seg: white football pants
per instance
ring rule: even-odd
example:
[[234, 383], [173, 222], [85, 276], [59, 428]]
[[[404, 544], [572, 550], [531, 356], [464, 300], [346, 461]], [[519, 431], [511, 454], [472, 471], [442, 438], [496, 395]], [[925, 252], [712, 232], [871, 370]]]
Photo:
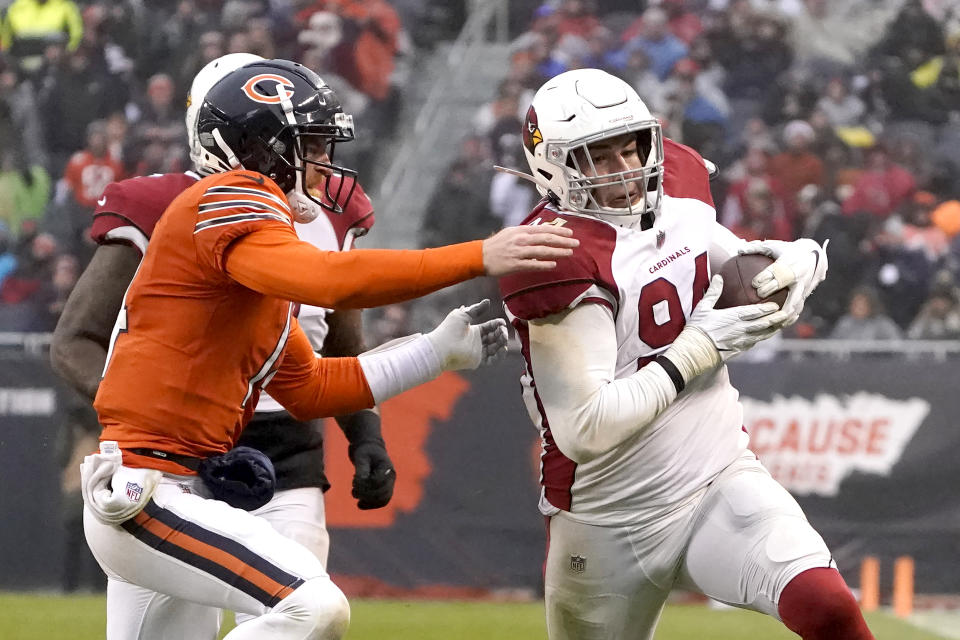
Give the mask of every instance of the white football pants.
[[552, 640], [650, 640], [669, 592], [675, 587], [700, 593], [728, 604], [778, 617], [777, 604], [783, 588], [798, 574], [810, 568], [835, 566], [823, 538], [811, 527], [795, 500], [748, 451], [694, 498], [678, 506], [670, 517], [643, 527], [603, 527], [578, 522], [566, 511], [550, 518], [548, 554], [545, 571], [545, 592], [548, 636]]
[[[326, 569], [329, 550], [329, 534], [325, 525], [325, 512], [323, 491], [317, 487], [304, 487], [277, 491], [269, 503], [251, 513], [268, 521], [274, 529], [284, 536], [299, 543], [311, 551]], [[235, 618], [237, 625], [255, 616], [237, 611]]]
[[165, 475], [152, 498], [138, 515], [120, 526], [104, 525], [85, 508], [84, 523], [88, 545], [108, 577], [107, 640], [152, 640], [163, 639], [212, 640], [217, 635], [220, 608], [255, 616], [226, 635], [229, 640], [296, 638], [323, 640], [342, 638], [349, 624], [349, 606], [344, 595], [330, 580], [321, 561], [309, 549], [277, 532], [265, 519], [209, 498], [199, 478]]

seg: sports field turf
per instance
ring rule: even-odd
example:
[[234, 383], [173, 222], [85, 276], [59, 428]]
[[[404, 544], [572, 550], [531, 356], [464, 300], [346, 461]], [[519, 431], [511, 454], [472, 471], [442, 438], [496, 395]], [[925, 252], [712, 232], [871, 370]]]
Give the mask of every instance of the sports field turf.
[[[353, 640], [545, 640], [542, 606], [538, 603], [520, 604], [364, 600], [352, 600], [352, 623], [347, 638]], [[75, 596], [0, 594], [0, 637], [4, 640], [91, 640], [104, 638], [104, 599], [96, 596]], [[798, 638], [775, 621], [754, 613], [732, 610], [712, 610], [702, 606], [671, 606], [665, 613], [656, 635], [656, 640], [785, 640]], [[872, 614], [868, 619], [878, 640], [942, 640], [943, 637], [915, 629], [885, 614]]]

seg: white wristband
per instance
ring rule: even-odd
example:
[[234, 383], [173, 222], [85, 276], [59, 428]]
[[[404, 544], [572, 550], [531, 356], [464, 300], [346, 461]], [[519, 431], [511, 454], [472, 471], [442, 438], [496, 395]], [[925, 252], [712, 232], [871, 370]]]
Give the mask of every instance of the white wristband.
[[429, 339], [425, 335], [417, 334], [392, 341], [359, 355], [358, 359], [376, 404], [380, 403], [407, 390], [436, 378], [443, 371], [441, 359]]

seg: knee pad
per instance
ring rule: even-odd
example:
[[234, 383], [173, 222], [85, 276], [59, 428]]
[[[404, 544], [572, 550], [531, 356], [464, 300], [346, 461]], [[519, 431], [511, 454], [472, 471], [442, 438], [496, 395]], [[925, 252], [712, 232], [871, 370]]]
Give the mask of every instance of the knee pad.
[[327, 576], [308, 580], [280, 602], [271, 612], [285, 615], [302, 622], [304, 627], [312, 630], [308, 637], [314, 640], [338, 640], [346, 633], [350, 619], [350, 608], [346, 597], [338, 587]]

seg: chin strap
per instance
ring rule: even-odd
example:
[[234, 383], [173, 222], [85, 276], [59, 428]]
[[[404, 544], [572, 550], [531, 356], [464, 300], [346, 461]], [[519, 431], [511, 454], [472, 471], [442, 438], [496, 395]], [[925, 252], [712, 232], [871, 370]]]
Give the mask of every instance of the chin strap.
[[226, 166], [221, 160], [217, 159], [218, 163], [223, 166], [225, 171], [241, 168], [243, 167], [232, 150], [225, 141], [218, 127], [212, 131], [212, 135], [215, 142], [220, 149], [225, 155], [227, 159]]

